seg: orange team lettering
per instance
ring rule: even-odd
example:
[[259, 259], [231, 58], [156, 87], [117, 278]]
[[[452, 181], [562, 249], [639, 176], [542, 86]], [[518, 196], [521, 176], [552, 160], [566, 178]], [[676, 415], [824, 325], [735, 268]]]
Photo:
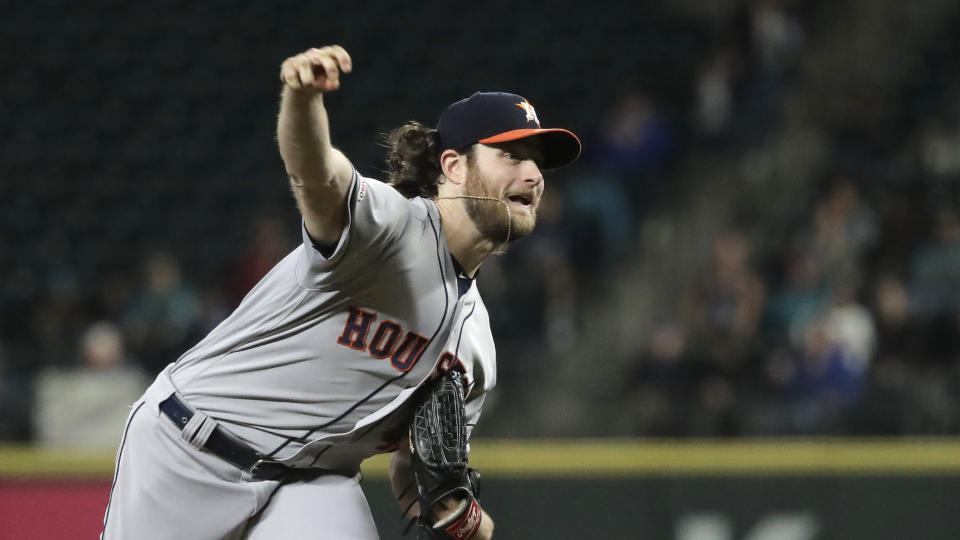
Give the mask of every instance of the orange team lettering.
[[403, 372], [409, 371], [417, 362], [428, 346], [429, 339], [413, 331], [408, 331], [401, 341], [400, 336], [404, 334], [403, 328], [395, 321], [387, 320], [381, 321], [372, 335], [372, 339], [368, 339], [372, 327], [377, 318], [377, 313], [350, 305], [344, 328], [336, 343], [360, 351], [366, 351], [375, 358], [382, 359], [389, 357], [394, 368]]

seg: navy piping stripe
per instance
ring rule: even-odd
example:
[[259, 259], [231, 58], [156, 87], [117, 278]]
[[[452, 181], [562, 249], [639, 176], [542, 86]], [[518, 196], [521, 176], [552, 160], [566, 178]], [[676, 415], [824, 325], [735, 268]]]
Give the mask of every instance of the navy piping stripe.
[[310, 467], [313, 467], [324, 453], [334, 446], [331, 444], [319, 452], [311, 463]]
[[[437, 259], [444, 296], [445, 302], [442, 319], [440, 323], [428, 342], [432, 344], [434, 340], [443, 327], [449, 308], [449, 296], [444, 268], [443, 260], [441, 254], [441, 247], [440, 234], [435, 225], [433, 219], [429, 220], [435, 236]], [[414, 362], [410, 369], [405, 372], [394, 380], [404, 376], [411, 371], [422, 356], [422, 353]]]
[[462, 340], [462, 336], [465, 325], [467, 320], [474, 314], [476, 306], [476, 301], [472, 307], [470, 313], [462, 320], [460, 331], [458, 335], [458, 339], [454, 354], [455, 358], [459, 358], [459, 348]]
[[[294, 441], [306, 444], [310, 442], [307, 438], [315, 432], [325, 428], [339, 421], [349, 414], [362, 404], [371, 399], [385, 388], [394, 382], [406, 376], [421, 358], [419, 356], [409, 370], [393, 378], [386, 381], [366, 396], [354, 404], [336, 418], [311, 430], [299, 438], [289, 438], [265, 457], [273, 457], [278, 452]], [[428, 220], [434, 232], [437, 252], [437, 258], [445, 299], [445, 305], [440, 323], [431, 337], [425, 350], [430, 346], [443, 327], [449, 307], [449, 295], [445, 277], [443, 261], [441, 255], [441, 244], [439, 234], [433, 219]]]
[[[454, 357], [459, 359], [459, 348], [462, 341], [462, 336], [467, 320], [474, 314], [477, 303], [475, 301], [470, 312], [462, 321], [460, 331], [458, 335], [457, 345], [455, 349]], [[475, 381], [471, 381], [464, 392], [468, 395], [472, 388]]]
[[131, 414], [123, 433], [121, 444], [119, 449], [115, 467], [115, 472], [111, 486], [110, 494], [108, 500], [108, 504], [105, 513], [103, 524], [103, 529], [100, 535], [101, 540], [105, 532], [111, 506], [113, 493], [118, 479], [119, 473], [120, 463], [127, 438], [127, 434], [131, 425], [135, 415], [146, 402], [142, 401]]

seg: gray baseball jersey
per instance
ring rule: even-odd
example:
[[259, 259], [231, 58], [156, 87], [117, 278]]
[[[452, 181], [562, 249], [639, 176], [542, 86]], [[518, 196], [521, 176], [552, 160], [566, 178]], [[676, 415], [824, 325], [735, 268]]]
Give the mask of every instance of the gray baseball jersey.
[[441, 228], [436, 203], [422, 198], [406, 199], [387, 184], [355, 174], [348, 195], [348, 222], [334, 250], [325, 257], [303, 230], [303, 243], [276, 265], [245, 298], [233, 314], [168, 369], [172, 382], [187, 401], [261, 452], [291, 465], [349, 469], [375, 453], [392, 450], [406, 424], [401, 414], [393, 414], [436, 369], [460, 363], [469, 386], [467, 414], [471, 426], [477, 421], [485, 392], [496, 384], [495, 353], [487, 312], [474, 283], [461, 295], [457, 274]]
[[[329, 538], [377, 538], [375, 526], [356, 476], [297, 476], [296, 481], [259, 480], [200, 447], [217, 423], [261, 453], [296, 468], [356, 470], [364, 459], [376, 453], [393, 451], [407, 430], [407, 398], [437, 370], [457, 366], [466, 373], [468, 425], [472, 426], [480, 414], [484, 393], [495, 385], [495, 354], [487, 313], [474, 283], [459, 282], [433, 200], [406, 199], [388, 185], [355, 174], [348, 195], [348, 222], [334, 250], [324, 257], [304, 231], [302, 244], [276, 265], [246, 297], [233, 314], [162, 373], [132, 409], [120, 447], [102, 538], [170, 538], [185, 530], [199, 538], [290, 538], [308, 535]], [[160, 404], [175, 392], [198, 412], [185, 426], [177, 426], [160, 412]]]

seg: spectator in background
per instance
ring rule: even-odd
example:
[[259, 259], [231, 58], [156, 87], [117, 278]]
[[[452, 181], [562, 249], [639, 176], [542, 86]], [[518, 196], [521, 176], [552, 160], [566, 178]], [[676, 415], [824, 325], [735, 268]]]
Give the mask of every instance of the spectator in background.
[[803, 317], [794, 316], [789, 345], [781, 345], [767, 358], [767, 373], [786, 406], [783, 429], [789, 433], [838, 433], [847, 427], [845, 417], [860, 400], [869, 378], [869, 372], [877, 345], [877, 332], [872, 312], [857, 301], [854, 287], [847, 285], [837, 285], [825, 303], [810, 302]]
[[624, 408], [623, 419], [630, 422], [635, 433], [658, 436], [727, 436], [737, 434], [740, 428], [735, 412], [737, 398], [737, 380], [722, 366], [715, 363], [690, 343], [690, 337], [679, 320], [670, 320], [657, 325], [635, 363], [621, 391]]
[[284, 232], [284, 222], [278, 217], [270, 213], [262, 213], [254, 222], [254, 230], [250, 244], [238, 260], [230, 280], [228, 295], [232, 307], [237, 306], [243, 298], [268, 271], [288, 253], [292, 250], [292, 246]]
[[742, 130], [749, 134], [764, 134], [779, 115], [780, 107], [787, 92], [789, 79], [799, 58], [805, 42], [805, 34], [799, 20], [786, 8], [784, 0], [752, 0], [744, 3], [739, 19], [739, 36], [741, 40], [741, 51], [746, 63], [747, 79], [744, 83], [744, 95], [742, 111]]
[[784, 254], [785, 278], [783, 285], [774, 290], [765, 317], [765, 329], [774, 346], [791, 346], [800, 350], [809, 339], [808, 328], [826, 315], [831, 306], [831, 297], [842, 288], [859, 288], [865, 278], [864, 260], [866, 255], [877, 242], [879, 235], [879, 225], [871, 208], [860, 200], [859, 192], [853, 180], [842, 174], [834, 178], [825, 198], [817, 204], [806, 226], [794, 246]]
[[911, 328], [908, 293], [902, 281], [891, 275], [883, 275], [878, 277], [873, 288], [872, 313], [876, 314], [877, 319], [878, 353], [900, 363], [906, 360], [915, 345], [915, 329]]
[[951, 207], [938, 211], [933, 239], [922, 244], [911, 256], [908, 282], [909, 300], [909, 310], [911, 317], [921, 330], [922, 338], [912, 360], [911, 365], [954, 365], [960, 355], [960, 291], [960, 219]]
[[116, 326], [108, 322], [97, 322], [88, 327], [81, 337], [79, 345], [79, 365], [95, 371], [106, 372], [127, 365], [125, 345], [122, 334]]
[[631, 197], [634, 208], [642, 209], [651, 196], [653, 178], [672, 158], [676, 145], [673, 129], [668, 120], [661, 112], [655, 99], [644, 91], [637, 89], [628, 89], [621, 93], [602, 119], [589, 157], [593, 168], [599, 173], [609, 175], [619, 180]]
[[923, 317], [934, 317], [938, 315], [952, 313], [960, 300], [960, 220], [953, 209], [941, 209], [937, 215], [936, 227], [933, 239], [925, 243], [913, 253], [910, 263], [910, 287], [911, 305], [913, 314]]
[[38, 439], [44, 446], [112, 450], [117, 446], [116, 434], [124, 425], [129, 406], [141, 395], [148, 382], [142, 371], [128, 362], [122, 333], [113, 323], [98, 321], [85, 330], [79, 341], [77, 354], [78, 364], [71, 367], [48, 369], [40, 373], [37, 379], [35, 418]]
[[784, 0], [754, 0], [750, 3], [749, 20], [749, 33], [752, 52], [761, 70], [766, 73], [783, 73], [793, 66], [805, 41], [805, 35], [801, 25], [794, 15], [786, 9]]
[[687, 324], [698, 336], [694, 341], [702, 346], [701, 354], [725, 372], [736, 371], [749, 359], [751, 350], [756, 343], [756, 336], [766, 299], [766, 286], [750, 266], [749, 261], [750, 252], [746, 237], [739, 232], [727, 231], [716, 236], [713, 242], [713, 257], [711, 275], [685, 303]]
[[872, 362], [877, 343], [876, 328], [873, 315], [870, 310], [857, 301], [854, 287], [840, 285], [834, 289], [832, 304], [824, 316], [824, 324], [827, 341], [842, 350], [850, 371], [861, 374], [867, 371]]
[[772, 294], [764, 318], [765, 330], [770, 341], [776, 346], [785, 346], [789, 344], [800, 347], [804, 341], [806, 328], [812, 324], [822, 313], [829, 301], [829, 291], [820, 276], [820, 270], [810, 253], [801, 249], [794, 249], [786, 255], [785, 283]]
[[686, 429], [689, 433], [702, 436], [735, 434], [739, 429], [734, 408], [741, 395], [738, 388], [750, 385], [754, 379], [762, 378], [754, 367], [760, 363], [758, 331], [766, 299], [766, 287], [752, 267], [750, 261], [750, 245], [745, 235], [737, 231], [729, 230], [716, 235], [712, 245], [712, 264], [709, 277], [694, 294], [685, 299], [683, 307], [685, 324], [692, 334], [690, 341], [693, 345], [689, 353], [691, 364], [686, 373], [691, 393], [684, 406], [688, 408]]
[[124, 323], [133, 353], [149, 373], [156, 373], [169, 363], [170, 358], [176, 358], [186, 349], [194, 335], [200, 312], [200, 303], [193, 289], [182, 281], [179, 261], [172, 255], [162, 251], [154, 251], [145, 260], [142, 288], [134, 297], [125, 314]]
[[[960, 116], [960, 112], [953, 111], [927, 120], [919, 130], [917, 143], [919, 151], [919, 158], [921, 166], [926, 173], [938, 179], [959, 178], [960, 174], [960, 123], [956, 118]], [[960, 98], [952, 108], [960, 109]]]
[[857, 356], [857, 352], [841, 343], [832, 341], [827, 321], [821, 320], [807, 328], [803, 348], [787, 356], [775, 356], [769, 367], [769, 372], [775, 384], [781, 388], [786, 410], [786, 431], [793, 434], [842, 433], [844, 425], [844, 415], [860, 398], [866, 383], [866, 368], [868, 361]]
[[737, 54], [731, 48], [722, 48], [712, 54], [700, 68], [696, 77], [694, 90], [695, 100], [693, 107], [693, 127], [695, 132], [711, 141], [722, 142], [732, 135], [728, 131], [734, 114], [736, 81], [738, 74]]
[[685, 435], [685, 424], [691, 401], [695, 397], [696, 377], [693, 373], [695, 368], [689, 355], [688, 335], [679, 321], [671, 320], [656, 325], [644, 348], [637, 358], [620, 391], [623, 404], [624, 417], [628, 418], [633, 432], [644, 435], [663, 436]]
[[863, 257], [877, 241], [879, 230], [874, 212], [860, 197], [859, 190], [851, 178], [841, 175], [834, 179], [827, 197], [817, 208], [814, 216], [812, 253], [824, 277], [830, 285], [843, 283], [857, 285], [862, 282], [862, 269]]
[[566, 238], [562, 240], [570, 247], [571, 257], [581, 282], [595, 279], [595, 273], [608, 271], [631, 257], [636, 244], [635, 233], [639, 218], [621, 181], [616, 177], [589, 169], [585, 174], [578, 175], [564, 186], [563, 220], [566, 225]]
[[864, 371], [870, 363], [877, 346], [877, 334], [872, 312], [864, 306], [858, 302], [854, 288], [841, 285], [834, 290], [833, 297], [833, 304], [827, 312], [825, 319], [827, 330], [827, 339], [850, 353], [850, 358], [863, 364], [860, 371]]
[[603, 118], [595, 151], [599, 163], [608, 171], [625, 176], [640, 176], [656, 171], [667, 162], [675, 146], [673, 130], [668, 121], [662, 114], [656, 101], [650, 94], [638, 89], [623, 91]]
[[631, 256], [635, 242], [635, 231], [644, 209], [651, 205], [656, 198], [656, 176], [670, 161], [675, 150], [675, 139], [672, 126], [660, 111], [652, 96], [634, 87], [622, 91], [602, 117], [585, 155], [586, 167], [582, 167], [578, 175], [563, 182], [565, 221], [568, 225], [567, 243], [572, 246], [573, 262], [581, 281], [593, 280], [597, 270], [603, 271], [620, 263]]

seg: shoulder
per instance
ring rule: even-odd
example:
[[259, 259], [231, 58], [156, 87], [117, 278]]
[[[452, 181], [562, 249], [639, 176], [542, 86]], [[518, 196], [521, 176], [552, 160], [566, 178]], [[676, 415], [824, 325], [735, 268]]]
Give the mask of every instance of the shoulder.
[[426, 221], [436, 216], [436, 206], [429, 200], [418, 197], [406, 198], [391, 185], [380, 180], [363, 176], [358, 173], [355, 178], [354, 195], [354, 205], [358, 212], [364, 209], [376, 212], [391, 212], [400, 214], [422, 221]]

